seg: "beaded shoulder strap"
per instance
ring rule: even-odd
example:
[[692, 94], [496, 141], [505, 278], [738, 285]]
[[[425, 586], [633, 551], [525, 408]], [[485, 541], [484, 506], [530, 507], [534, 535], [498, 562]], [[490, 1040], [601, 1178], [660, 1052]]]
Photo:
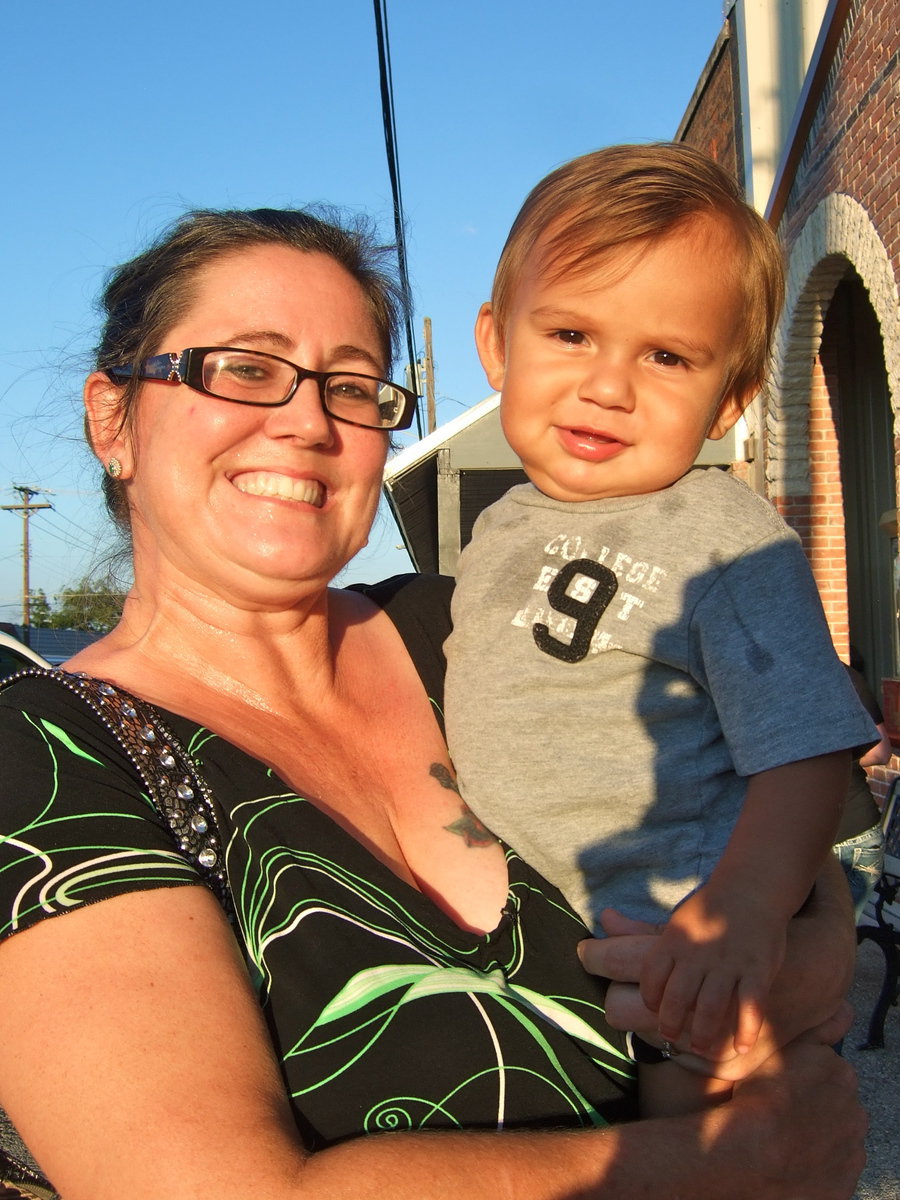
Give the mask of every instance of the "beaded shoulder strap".
[[122, 747], [158, 812], [167, 824], [180, 851], [195, 867], [201, 878], [214, 892], [230, 919], [234, 914], [232, 897], [227, 878], [222, 824], [215, 797], [192, 757], [168, 728], [153, 707], [122, 689], [92, 677], [53, 669], [34, 668], [19, 672], [0, 682], [0, 691], [26, 677], [51, 680], [81, 699]]

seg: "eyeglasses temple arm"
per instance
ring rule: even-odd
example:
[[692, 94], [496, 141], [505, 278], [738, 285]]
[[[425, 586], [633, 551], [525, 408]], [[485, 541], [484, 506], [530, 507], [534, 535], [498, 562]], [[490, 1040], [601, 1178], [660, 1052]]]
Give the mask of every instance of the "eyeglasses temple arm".
[[136, 377], [141, 380], [180, 383], [184, 381], [180, 370], [183, 353], [166, 353], [145, 359], [139, 364], [126, 364], [106, 369], [106, 373], [111, 379]]

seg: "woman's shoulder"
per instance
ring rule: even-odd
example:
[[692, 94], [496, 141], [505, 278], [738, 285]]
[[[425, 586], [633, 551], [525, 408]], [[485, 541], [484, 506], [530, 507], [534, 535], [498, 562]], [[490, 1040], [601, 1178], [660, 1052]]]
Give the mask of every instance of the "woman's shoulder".
[[16, 677], [0, 692], [0, 759], [4, 764], [0, 787], [0, 938], [89, 903], [131, 891], [198, 883], [197, 871], [179, 848], [151, 802], [131, 760], [108, 722], [103, 722], [79, 693], [77, 679], [59, 671]]
[[134, 793], [142, 809], [147, 809], [144, 777], [135, 764], [148, 749], [152, 750], [156, 736], [149, 723], [143, 727], [145, 745], [131, 750], [125, 728], [129, 721], [138, 728], [140, 718], [155, 725], [158, 711], [104, 681], [58, 669], [44, 671], [37, 669], [0, 682], [0, 756], [9, 765], [1, 786], [5, 801], [14, 798], [6, 794], [14, 790], [13, 777], [52, 777], [60, 794], [64, 787], [78, 790], [88, 774], [97, 774], [120, 790]]
[[12, 714], [26, 714], [38, 720], [58, 720], [92, 729], [97, 726], [96, 717], [92, 715], [79, 685], [79, 676], [59, 668], [43, 669], [37, 667], [20, 673], [0, 682], [0, 728], [8, 728]]
[[442, 726], [444, 682], [446, 667], [444, 644], [452, 629], [450, 606], [455, 581], [447, 576], [424, 574], [400, 574], [376, 584], [353, 584], [350, 590], [361, 593], [383, 610], [397, 629], [421, 679], [426, 692], [434, 704], [439, 722]]

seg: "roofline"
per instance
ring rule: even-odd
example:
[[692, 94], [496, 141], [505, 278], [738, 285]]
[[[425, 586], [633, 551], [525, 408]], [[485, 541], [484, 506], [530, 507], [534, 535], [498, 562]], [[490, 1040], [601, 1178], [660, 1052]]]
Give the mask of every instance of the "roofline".
[[800, 160], [842, 35], [852, 6], [852, 0], [829, 0], [787, 137], [764, 215], [773, 227], [777, 227], [784, 213]]
[[694, 118], [701, 99], [709, 84], [716, 67], [731, 39], [731, 29], [726, 15], [723, 25], [711, 50], [673, 138], [675, 142], [682, 142], [689, 127]]
[[383, 482], [388, 482], [425, 459], [467, 427], [496, 409], [500, 401], [500, 393], [495, 393], [438, 428], [424, 438], [403, 449], [389, 459], [384, 469]]

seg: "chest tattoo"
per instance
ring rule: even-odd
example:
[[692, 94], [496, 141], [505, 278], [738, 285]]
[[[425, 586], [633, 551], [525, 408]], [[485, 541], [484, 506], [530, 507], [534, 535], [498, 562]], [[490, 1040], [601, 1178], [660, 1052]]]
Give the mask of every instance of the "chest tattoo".
[[[494, 845], [498, 840], [461, 800], [461, 815], [456, 821], [442, 827], [447, 831], [461, 837], [468, 848], [482, 848]], [[460, 794], [455, 780], [447, 767], [439, 763], [432, 763], [429, 773], [444, 789]]]

